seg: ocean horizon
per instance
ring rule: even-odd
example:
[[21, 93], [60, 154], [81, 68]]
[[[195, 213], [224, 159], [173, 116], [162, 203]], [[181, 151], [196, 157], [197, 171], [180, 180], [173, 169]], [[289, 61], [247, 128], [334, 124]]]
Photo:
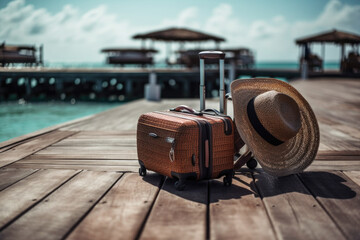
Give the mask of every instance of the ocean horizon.
[[[57, 62], [45, 61], [44, 66], [50, 68], [107, 68], [115, 68], [118, 66], [111, 65], [104, 62]], [[294, 70], [299, 69], [299, 63], [295, 61], [259, 61], [254, 65], [255, 69], [284, 69], [288, 70], [290, 69]], [[324, 70], [338, 70], [340, 66], [338, 61], [329, 61], [324, 63]], [[168, 66], [163, 62], [156, 62], [151, 68], [165, 68]], [[129, 67], [134, 68], [136, 65], [124, 65], [125, 68]], [[173, 66], [172, 68], [180, 67], [178, 66]]]

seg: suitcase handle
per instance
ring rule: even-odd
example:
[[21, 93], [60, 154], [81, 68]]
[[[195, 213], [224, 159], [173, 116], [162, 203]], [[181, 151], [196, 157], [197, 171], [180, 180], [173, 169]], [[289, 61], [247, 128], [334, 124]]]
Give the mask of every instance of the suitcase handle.
[[197, 115], [202, 115], [202, 113], [201, 112], [197, 112], [197, 111], [185, 105], [181, 105], [175, 108], [170, 109], [170, 111], [182, 112], [186, 112]]
[[225, 53], [224, 53], [220, 51], [203, 51], [199, 53], [200, 63], [200, 112], [204, 110], [205, 108], [206, 89], [205, 86], [205, 69], [204, 65], [205, 63], [205, 59], [219, 59], [219, 63], [220, 85], [219, 93], [220, 99], [220, 112], [226, 115], [227, 114], [225, 94], [224, 72], [224, 65]]
[[206, 110], [201, 111], [205, 113], [208, 112], [212, 112], [216, 115], [219, 116], [224, 116], [224, 114], [220, 113], [218, 110], [214, 109], [204, 109]]

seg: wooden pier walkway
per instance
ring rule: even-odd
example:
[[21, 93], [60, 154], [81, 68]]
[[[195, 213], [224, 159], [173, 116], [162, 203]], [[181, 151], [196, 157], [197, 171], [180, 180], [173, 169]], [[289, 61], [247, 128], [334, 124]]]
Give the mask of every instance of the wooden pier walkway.
[[[236, 173], [232, 187], [224, 187], [221, 180], [189, 182], [185, 191], [178, 192], [173, 188], [174, 181], [152, 173], [143, 178], [137, 175], [138, 169], [135, 138], [137, 118], [142, 113], [155, 110], [164, 110], [183, 103], [198, 109], [198, 100], [164, 100], [159, 103], [138, 100], [99, 114], [45, 129], [0, 143], [0, 239], [280, 239], [360, 239], [360, 79], [352, 80], [339, 79], [335, 80], [318, 79], [310, 81], [297, 81], [293, 83], [312, 105], [320, 125], [321, 135], [320, 150], [314, 163], [303, 173], [281, 178], [275, 178], [268, 175], [259, 168], [252, 172], [246, 168]], [[210, 100], [208, 106], [217, 107], [216, 101]]]

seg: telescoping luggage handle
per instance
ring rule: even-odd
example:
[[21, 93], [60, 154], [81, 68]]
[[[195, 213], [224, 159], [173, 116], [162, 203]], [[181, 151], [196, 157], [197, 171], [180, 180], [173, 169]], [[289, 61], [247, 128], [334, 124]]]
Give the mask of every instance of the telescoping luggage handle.
[[206, 110], [205, 109], [206, 90], [205, 83], [205, 59], [219, 59], [220, 84], [219, 94], [220, 98], [220, 112], [224, 114], [227, 114], [227, 112], [225, 100], [225, 93], [224, 72], [224, 65], [225, 53], [224, 53], [220, 51], [203, 51], [199, 53], [200, 63], [200, 111]]

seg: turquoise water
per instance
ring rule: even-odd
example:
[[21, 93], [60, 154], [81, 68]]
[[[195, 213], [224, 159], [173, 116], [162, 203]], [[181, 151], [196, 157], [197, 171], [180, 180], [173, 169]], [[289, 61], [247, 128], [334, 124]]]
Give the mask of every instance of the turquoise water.
[[38, 130], [47, 127], [82, 117], [100, 112], [120, 105], [120, 103], [76, 103], [74, 104], [62, 102], [34, 103], [25, 103], [22, 101], [18, 101], [21, 102], [1, 103], [0, 106], [0, 142]]
[[[45, 66], [47, 67], [58, 68], [113, 68], [114, 66], [107, 64], [103, 62], [88, 62], [78, 63], [74, 62], [74, 63], [69, 62], [65, 63], [61, 62], [45, 62]], [[299, 64], [298, 62], [286, 61], [280, 62], [276, 61], [270, 61], [264, 62], [266, 61], [261, 61], [256, 63], [255, 68], [262, 69], [272, 69], [270, 68], [277, 69], [299, 69]], [[325, 70], [334, 70], [339, 69], [339, 62], [325, 62], [324, 67]], [[163, 63], [156, 63], [153, 68], [163, 68], [167, 67], [167, 65]], [[134, 65], [130, 65], [129, 67], [134, 67]]]

